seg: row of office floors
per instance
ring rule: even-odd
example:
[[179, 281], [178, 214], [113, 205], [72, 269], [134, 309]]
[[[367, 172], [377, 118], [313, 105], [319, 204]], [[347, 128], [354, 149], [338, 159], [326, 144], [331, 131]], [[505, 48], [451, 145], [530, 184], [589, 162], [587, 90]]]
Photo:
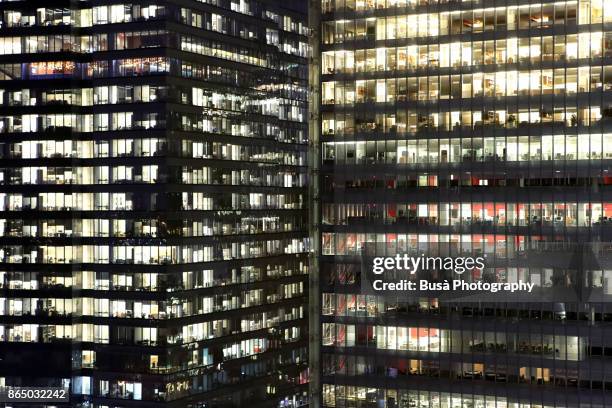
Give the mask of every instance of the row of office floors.
[[[321, 259], [320, 270], [322, 406], [329, 407], [442, 408], [506, 408], [603, 407], [612, 405], [612, 305], [611, 219], [612, 215], [612, 152], [611, 1], [582, 1], [525, 3], [466, 1], [337, 0], [322, 2], [321, 54]], [[457, 256], [486, 256], [485, 268], [466, 271], [460, 278], [469, 281], [535, 283], [534, 294], [481, 294], [454, 299], [446, 294], [396, 292], [392, 295], [366, 291], [369, 250], [380, 256], [453, 254]], [[457, 275], [433, 271], [413, 279], [456, 279]]]
[[306, 210], [306, 28], [303, 14], [274, 2], [259, 1], [75, 2], [56, 0], [47, 3], [22, 1], [0, 2], [0, 386], [71, 386], [71, 406], [92, 407], [296, 407], [306, 404], [307, 371], [306, 308], [308, 261]]
[[[354, 212], [355, 204], [348, 204], [345, 217], [323, 217], [321, 280], [322, 330], [322, 366], [324, 403], [328, 406], [374, 406], [384, 400], [391, 406], [447, 407], [582, 406], [607, 406], [608, 390], [612, 389], [609, 375], [611, 306], [610, 235], [606, 220], [567, 227], [563, 215], [549, 216], [540, 212], [542, 204], [529, 204], [539, 212], [525, 212], [522, 204], [487, 205], [481, 201], [456, 205], [436, 204], [406, 205], [408, 212], [402, 206], [369, 203], [368, 212]], [[460, 278], [470, 281], [505, 282], [531, 282], [542, 297], [498, 296], [499, 301], [481, 295], [466, 299], [446, 300], [422, 294], [420, 298], [401, 292], [394, 296], [383, 296], [364, 291], [365, 268], [371, 267], [362, 260], [366, 248], [375, 248], [376, 254], [386, 256], [449, 253], [464, 256], [486, 256], [486, 269], [470, 271]], [[478, 200], [480, 187], [459, 187], [445, 193], [451, 200]], [[337, 188], [326, 197], [347, 202], [375, 195], [340, 193]], [[439, 196], [437, 192], [400, 196], [403, 202]], [[500, 197], [518, 196], [529, 187], [506, 188]], [[376, 196], [389, 202], [398, 197], [382, 186]], [[452, 279], [458, 276], [429, 274], [417, 277], [431, 280]], [[518, 209], [516, 224], [505, 218], [509, 209]], [[585, 196], [592, 187], [579, 188]], [[488, 199], [495, 202], [496, 196], [489, 191]]]

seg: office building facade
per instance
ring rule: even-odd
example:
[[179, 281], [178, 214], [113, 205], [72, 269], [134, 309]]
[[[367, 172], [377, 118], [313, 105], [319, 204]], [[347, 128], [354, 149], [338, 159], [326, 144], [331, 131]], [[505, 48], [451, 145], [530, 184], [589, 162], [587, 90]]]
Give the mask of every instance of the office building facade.
[[[612, 180], [609, 175], [612, 156], [612, 3], [608, 0], [552, 1], [322, 0], [318, 60], [313, 68], [320, 77], [319, 145], [322, 163], [318, 183], [321, 210], [319, 275], [320, 361], [315, 392], [323, 407], [449, 408], [612, 407], [612, 366], [610, 342], [612, 331], [610, 240], [612, 233]], [[539, 293], [553, 295], [519, 302], [500, 295], [499, 301], [449, 300], [425, 294], [415, 298], [405, 293], [384, 296], [362, 290], [365, 277], [364, 251], [371, 247], [383, 255], [429, 253], [434, 246], [451, 252], [487, 255], [486, 268], [469, 270], [462, 279], [496, 282], [531, 282]]]
[[72, 406], [95, 407], [183, 407], [300, 406], [306, 402], [308, 241], [306, 171], [307, 129], [306, 123], [307, 41], [306, 13], [299, 1], [234, 0], [43, 2], [9, 1], [0, 4], [0, 386], [70, 386]]

